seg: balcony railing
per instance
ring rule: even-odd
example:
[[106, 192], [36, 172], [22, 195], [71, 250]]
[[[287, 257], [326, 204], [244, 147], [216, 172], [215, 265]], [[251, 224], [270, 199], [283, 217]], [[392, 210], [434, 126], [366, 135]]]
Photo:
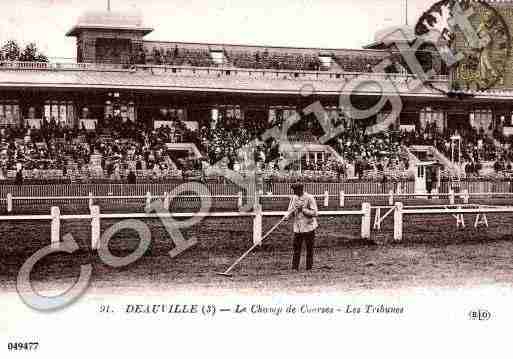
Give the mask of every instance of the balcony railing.
[[[368, 79], [380, 80], [389, 79], [393, 81], [408, 80], [412, 80], [415, 78], [412, 74], [360, 72], [328, 71], [311, 71], [289, 70], [263, 69], [245, 69], [232, 67], [227, 65], [219, 67], [202, 67], [182, 66], [160, 65], [138, 65], [94, 63], [50, 62], [52, 63], [32, 62], [0, 61], [0, 70], [29, 70], [68, 71], [116, 71], [137, 72], [141, 71], [149, 73], [153, 75], [165, 74], [166, 75], [206, 77], [237, 77], [258, 79], [283, 80], [341, 80], [349, 81], [357, 77], [362, 76]], [[434, 76], [431, 80], [434, 82], [448, 82], [448, 76]]]
[[110, 71], [129, 70], [129, 66], [120, 64], [87, 63], [58, 62], [32, 62], [10, 61], [0, 61], [0, 70], [6, 69], [11, 70], [70, 70], [101, 71]]

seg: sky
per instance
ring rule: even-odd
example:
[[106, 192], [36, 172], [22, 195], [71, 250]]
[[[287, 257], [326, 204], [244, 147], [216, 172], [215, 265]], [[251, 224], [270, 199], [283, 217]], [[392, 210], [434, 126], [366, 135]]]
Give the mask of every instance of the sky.
[[[147, 36], [147, 40], [219, 43], [279, 46], [334, 48], [359, 48], [373, 41], [375, 32], [386, 27], [405, 23], [405, 0], [207, 0], [110, 0], [112, 9], [116, 11], [138, 11], [142, 13], [145, 25], [156, 29], [153, 33]], [[88, 10], [107, 10], [107, 0], [0, 0], [0, 44], [11, 38], [23, 44], [34, 41], [47, 56], [54, 58], [73, 59], [76, 51], [74, 38], [68, 38], [64, 35], [74, 25], [81, 14]], [[408, 18], [410, 25], [414, 24], [422, 12], [428, 9], [435, 0], [409, 0]]]

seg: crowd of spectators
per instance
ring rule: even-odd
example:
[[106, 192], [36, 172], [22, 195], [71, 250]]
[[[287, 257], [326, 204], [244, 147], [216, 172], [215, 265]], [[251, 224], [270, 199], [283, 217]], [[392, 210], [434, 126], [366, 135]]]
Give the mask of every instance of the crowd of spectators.
[[[165, 144], [178, 140], [190, 140], [198, 138], [198, 134], [190, 130], [181, 122], [174, 122], [172, 126], [166, 125], [156, 129], [125, 121], [118, 116], [114, 117], [110, 116], [98, 122], [94, 131], [83, 128], [66, 128], [53, 119], [43, 121], [40, 129], [21, 126], [0, 129], [0, 172], [4, 179], [9, 171], [39, 171], [58, 170], [61, 176], [84, 176], [85, 174], [102, 178], [120, 179], [130, 172], [140, 170], [152, 171], [156, 177], [179, 169], [188, 164], [182, 159], [175, 158]], [[99, 162], [93, 161], [95, 155]]]
[[227, 54], [228, 62], [236, 67], [243, 68], [266, 69], [289, 70], [312, 71], [318, 71], [322, 69], [322, 65], [318, 57], [313, 55], [270, 52], [266, 50], [261, 52], [259, 51], [254, 52], [244, 51], [232, 51]]
[[379, 172], [392, 171], [401, 172], [407, 170], [409, 165], [407, 156], [402, 154], [401, 149], [401, 139], [400, 134], [396, 131], [385, 131], [377, 134], [369, 135], [365, 133], [365, 129], [360, 127], [353, 127], [341, 133], [337, 138], [333, 146], [344, 159], [346, 161], [354, 164], [356, 177], [361, 178], [368, 171]]
[[[64, 127], [52, 118], [38, 129], [21, 126], [0, 129], [0, 176], [5, 178], [8, 171], [35, 170], [59, 170], [63, 176], [83, 175], [85, 170], [91, 176], [116, 179], [126, 178], [128, 173], [140, 171], [151, 171], [156, 177], [179, 173], [192, 168], [205, 170], [205, 166], [222, 163], [227, 168], [243, 171], [256, 167], [266, 171], [297, 171], [299, 167], [303, 172], [322, 173], [333, 173], [340, 177], [344, 176], [362, 178], [372, 174], [403, 173], [409, 169], [408, 154], [403, 152], [402, 145], [428, 145], [436, 148], [449, 159], [460, 157], [458, 151], [461, 147], [461, 157], [467, 174], [478, 174], [484, 162], [493, 163], [493, 169], [497, 172], [511, 171], [513, 158], [513, 138], [495, 138], [493, 134], [467, 127], [456, 130], [440, 131], [435, 124], [428, 123], [424, 131], [401, 132], [390, 130], [370, 135], [366, 132], [365, 126], [349, 125], [329, 144], [340, 156], [326, 155], [300, 159], [300, 166], [296, 163], [282, 169], [283, 156], [280, 152], [280, 144], [274, 139], [264, 141], [261, 136], [270, 126], [266, 121], [243, 119], [226, 115], [220, 116], [215, 123], [204, 124], [197, 130], [191, 130], [179, 119], [169, 114], [163, 119], [165, 124], [155, 129], [152, 121], [135, 123], [117, 116], [109, 116], [99, 120], [94, 129]], [[177, 158], [167, 145], [174, 142], [194, 143], [205, 156], [203, 165]], [[314, 143], [320, 137], [319, 130], [306, 121], [300, 127], [291, 129], [288, 139], [291, 143], [300, 142]], [[454, 136], [461, 139], [461, 146], [454, 146]], [[340, 124], [341, 118], [334, 118], [336, 126]], [[283, 125], [284, 118], [281, 123], [274, 123], [279, 128]]]
[[[265, 49], [261, 51], [237, 50], [229, 50], [224, 52], [221, 64], [240, 68], [309, 71], [316, 71], [329, 70], [331, 66], [326, 67], [320, 59], [318, 55], [305, 53], [292, 53], [272, 51]], [[171, 46], [166, 44], [158, 45], [150, 45], [134, 49], [130, 57], [131, 64], [142, 64], [208, 67], [220, 64], [212, 59], [210, 51], [206, 49], [200, 49], [182, 48], [177, 45]], [[372, 68], [382, 62], [383, 57], [363, 55], [351, 55], [333, 55], [333, 63], [343, 71], [352, 72], [372, 72]]]
[[137, 64], [173, 65], [178, 66], [187, 66], [206, 67], [214, 65], [211, 60], [209, 50], [179, 48], [178, 46], [170, 47], [163, 47], [153, 46], [150, 51], [149, 47], [141, 48], [132, 55], [132, 63]]
[[441, 130], [433, 123], [428, 123], [423, 131], [402, 132], [401, 137], [401, 142], [406, 145], [428, 145], [433, 146], [451, 161], [459, 162], [460, 158], [464, 166], [465, 173], [477, 175], [483, 168], [483, 163], [493, 163], [493, 168], [496, 172], [507, 171], [511, 170], [511, 163], [513, 160], [513, 138], [505, 138], [500, 135], [499, 128], [492, 133], [486, 131], [482, 128], [478, 129], [470, 126]]
[[[280, 144], [274, 139], [262, 141], [261, 134], [267, 129], [264, 121], [245, 121], [244, 126], [240, 126], [240, 122], [229, 118], [220, 118], [215, 128], [202, 127], [200, 133], [202, 140], [203, 147], [208, 149], [208, 158], [211, 164], [215, 163], [224, 165], [228, 168], [246, 170], [248, 166], [256, 163], [258, 167], [270, 172], [280, 170], [290, 171], [331, 172], [341, 176], [362, 177], [369, 173], [405, 172], [409, 166], [407, 155], [401, 153], [401, 138], [399, 132], [391, 131], [371, 135], [365, 134], [365, 127], [349, 127], [328, 144], [340, 155], [338, 159], [327, 153], [323, 156], [317, 156], [316, 160], [303, 158], [290, 164], [286, 168], [281, 168], [284, 158], [280, 151]], [[313, 125], [317, 121], [313, 119], [305, 119], [300, 126], [293, 126], [289, 132], [287, 139], [291, 144], [302, 143], [319, 144], [318, 138], [322, 136], [322, 129]], [[339, 118], [333, 118], [335, 127], [344, 122]], [[285, 118], [273, 124], [280, 130]], [[348, 167], [352, 167], [353, 171], [348, 171]]]
[[360, 55], [358, 56], [342, 55], [340, 56], [336, 56], [335, 60], [340, 67], [345, 71], [350, 72], [372, 72], [373, 67], [377, 65], [383, 61], [383, 57], [376, 57], [364, 56]]

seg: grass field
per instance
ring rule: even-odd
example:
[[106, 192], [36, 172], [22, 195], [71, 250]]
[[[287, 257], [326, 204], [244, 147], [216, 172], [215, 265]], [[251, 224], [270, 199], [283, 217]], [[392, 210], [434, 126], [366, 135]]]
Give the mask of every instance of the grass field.
[[[217, 276], [216, 272], [223, 271], [248, 248], [252, 245], [252, 218], [208, 218], [191, 228], [182, 230], [185, 238], [197, 238], [198, 244], [176, 258], [171, 258], [168, 253], [175, 246], [159, 220], [145, 220], [152, 233], [152, 242], [148, 251], [140, 260], [124, 268], [112, 268], [102, 263], [97, 254], [90, 249], [90, 221], [62, 221], [61, 235], [71, 233], [80, 246], [80, 250], [70, 255], [62, 253], [54, 254], [39, 262], [32, 274], [39, 287], [46, 288], [72, 282], [78, 277], [80, 264], [94, 264], [92, 287], [111, 292], [136, 292], [149, 284], [155, 289], [199, 292], [213, 294], [225, 291], [240, 293], [271, 293], [275, 292], [308, 293], [334, 290], [351, 291], [413, 287], [459, 287], [495, 283], [506, 284], [513, 283], [513, 215], [488, 215], [490, 228], [473, 229], [474, 215], [466, 215], [467, 229], [456, 230], [455, 219], [450, 215], [404, 216], [404, 241], [397, 243], [392, 241], [393, 215], [384, 221], [381, 231], [372, 231], [372, 242], [360, 240], [360, 217], [322, 217], [316, 239], [314, 271], [295, 272], [290, 269], [292, 240], [290, 223], [282, 225], [266, 242], [235, 269], [233, 280]], [[0, 264], [0, 286], [5, 290], [14, 291], [17, 274], [22, 264], [35, 252], [50, 243], [50, 222], [0, 222], [0, 246], [2, 253]], [[113, 253], [120, 256], [127, 255], [136, 249], [139, 243], [135, 231], [120, 231], [113, 239], [110, 246]], [[142, 212], [143, 203], [100, 203], [103, 212], [128, 211]], [[31, 203], [15, 207], [15, 213], [49, 213], [49, 206], [37, 205], [37, 212]], [[61, 204], [62, 213], [87, 213], [86, 204]], [[263, 203], [264, 209], [286, 209], [287, 201]], [[214, 210], [234, 210], [233, 202], [215, 202]], [[173, 205], [174, 210], [190, 211], [198, 207], [197, 203]], [[509, 205], [504, 199], [487, 199], [478, 203]], [[264, 218], [264, 232], [277, 222], [278, 218]], [[438, 203], [425, 200], [408, 200], [405, 205], [417, 205]], [[101, 226], [103, 232], [116, 222], [103, 220]], [[351, 208], [359, 208], [362, 203], [347, 203]], [[384, 205], [386, 201], [372, 203]], [[334, 202], [329, 209], [337, 208]]]

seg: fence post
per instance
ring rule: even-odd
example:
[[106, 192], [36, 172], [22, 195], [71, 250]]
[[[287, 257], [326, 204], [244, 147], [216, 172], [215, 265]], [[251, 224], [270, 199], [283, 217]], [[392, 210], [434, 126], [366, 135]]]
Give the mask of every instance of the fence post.
[[439, 192], [438, 188], [436, 188], [432, 190], [432, 196], [433, 194], [432, 198], [435, 199], [439, 199], [439, 195], [438, 197]]
[[346, 207], [345, 206], [345, 195], [344, 191], [340, 191], [339, 198], [339, 206], [342, 208]]
[[390, 190], [389, 195], [389, 205], [392, 206], [394, 205], [394, 194], [393, 190]]
[[100, 245], [100, 207], [98, 206], [92, 206], [90, 209], [92, 219], [91, 222], [91, 246], [93, 250], [99, 249]]
[[381, 210], [379, 207], [377, 208], [376, 209], [374, 223], [373, 229], [376, 230], [380, 230], [381, 228]]
[[463, 200], [465, 204], [468, 204], [469, 202], [470, 197], [468, 189], [465, 189], [463, 192]]
[[261, 205], [260, 196], [255, 190], [254, 197], [254, 201], [253, 206], [256, 211], [256, 209], [258, 208], [256, 207]]
[[455, 203], [455, 194], [453, 189], [451, 188], [449, 191], [449, 201], [451, 205], [454, 205]]
[[168, 192], [165, 192], [164, 195], [164, 201], [163, 203], [164, 209], [168, 210], [170, 207], [170, 197]]
[[[461, 225], [462, 230], [463, 229], [466, 227], [465, 222], [464, 216], [462, 213], [458, 213], [455, 217], [456, 217], [456, 223], [457, 229], [459, 229]], [[458, 206], [457, 209], [460, 210], [462, 209], [462, 206]]]
[[324, 196], [324, 207], [329, 207], [329, 191], [325, 191]]
[[89, 208], [91, 208], [94, 204], [93, 193], [91, 192], [89, 192]]
[[12, 197], [13, 197], [11, 193], [7, 193], [6, 199], [7, 203], [7, 212], [10, 213], [12, 212], [13, 208], [13, 201]]
[[260, 204], [256, 204], [254, 210], [253, 229], [253, 243], [256, 244], [260, 244], [262, 240], [262, 207]]
[[362, 206], [362, 213], [363, 211], [362, 220], [361, 235], [362, 239], [370, 239], [371, 227], [371, 207], [370, 203], [363, 203]]
[[399, 202], [398, 201], [395, 205], [394, 218], [394, 240], [397, 241], [402, 241], [403, 233], [403, 203]]
[[151, 192], [148, 191], [146, 194], [146, 200], [145, 202], [146, 208], [149, 208], [151, 204]]
[[52, 218], [51, 223], [51, 244], [52, 248], [58, 248], [60, 240], [60, 211], [59, 207], [57, 207], [53, 206], [52, 208], [51, 206], [51, 214]]
[[237, 204], [238, 208], [241, 208], [243, 205], [243, 195], [241, 191], [238, 192]]

